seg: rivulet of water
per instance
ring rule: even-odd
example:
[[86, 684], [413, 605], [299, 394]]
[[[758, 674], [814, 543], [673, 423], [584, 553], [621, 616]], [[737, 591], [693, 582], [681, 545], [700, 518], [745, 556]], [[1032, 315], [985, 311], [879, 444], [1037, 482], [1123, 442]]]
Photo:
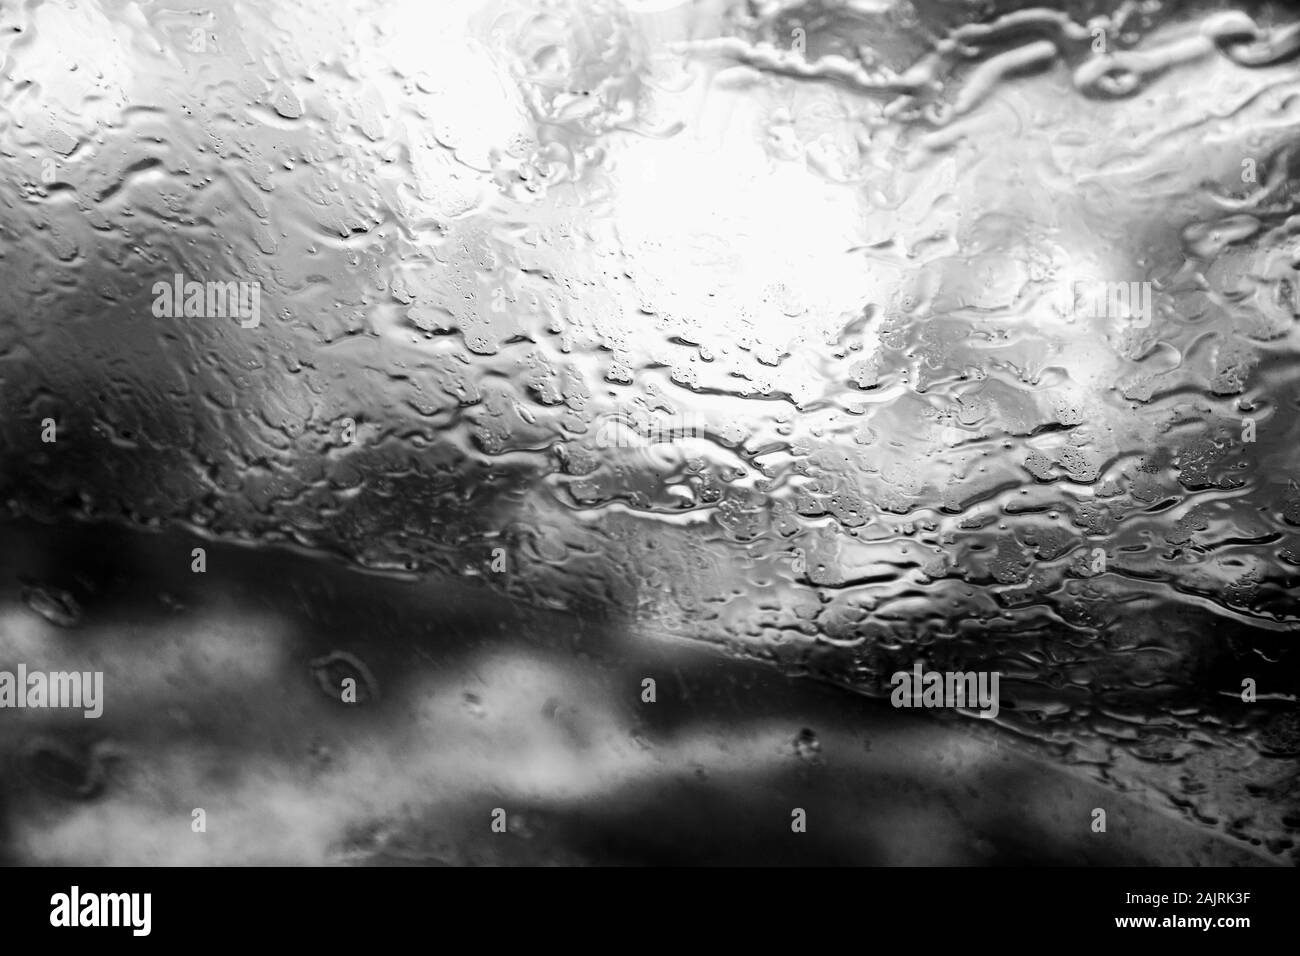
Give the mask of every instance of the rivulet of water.
[[[1296, 635], [1300, 632], [1300, 258], [1297, 253], [1300, 18], [1276, 5], [1157, 2], [1019, 3], [552, 0], [248, 2], [154, 5], [82, 1], [0, 6], [0, 495], [12, 519], [110, 523], [260, 551], [278, 546], [406, 582], [413, 594], [460, 586], [636, 642], [673, 642], [883, 702], [898, 670], [999, 672], [997, 716], [940, 715], [976, 740], [1007, 745], [1274, 861], [1295, 864], [1300, 784]], [[12, 600], [62, 633], [93, 619], [95, 603], [54, 566], [15, 578]], [[364, 644], [300, 649], [303, 679], [330, 687], [350, 675], [374, 707], [392, 707], [388, 674]], [[790, 728], [791, 752], [808, 764], [834, 759], [802, 722]], [[99, 775], [63, 790], [112, 793]], [[9, 634], [3, 653], [16, 659], [27, 639]], [[444, 638], [436, 626], [420, 639], [433, 655]]]

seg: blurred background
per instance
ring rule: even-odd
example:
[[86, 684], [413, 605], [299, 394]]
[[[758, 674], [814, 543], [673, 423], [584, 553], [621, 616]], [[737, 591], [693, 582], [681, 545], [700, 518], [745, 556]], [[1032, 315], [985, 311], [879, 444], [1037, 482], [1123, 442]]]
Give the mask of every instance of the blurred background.
[[[1296, 864], [1300, 811], [1300, 714], [1296, 707], [1300, 490], [1295, 181], [1300, 22], [1281, 5], [1168, 3], [685, 2], [626, 0], [145, 4], [54, 0], [0, 6], [0, 669], [103, 670], [106, 713], [0, 710], [0, 858], [9, 863], [578, 864]], [[889, 675], [915, 666], [1002, 674], [998, 717], [891, 707]], [[257, 283], [258, 315], [158, 314], [156, 282]], [[1149, 284], [1151, 316], [1078, 314], [1073, 290], [1097, 282]]]

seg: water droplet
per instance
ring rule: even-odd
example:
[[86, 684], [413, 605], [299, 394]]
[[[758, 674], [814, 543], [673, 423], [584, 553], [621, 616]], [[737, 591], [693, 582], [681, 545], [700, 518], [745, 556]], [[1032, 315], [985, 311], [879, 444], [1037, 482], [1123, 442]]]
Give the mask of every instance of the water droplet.
[[792, 745], [795, 755], [800, 759], [812, 763], [820, 762], [821, 744], [819, 738], [813, 730], [804, 727], [794, 738]]
[[43, 585], [34, 585], [23, 588], [22, 598], [29, 608], [51, 623], [59, 627], [68, 628], [76, 626], [81, 618], [81, 608], [70, 592], [60, 589]]

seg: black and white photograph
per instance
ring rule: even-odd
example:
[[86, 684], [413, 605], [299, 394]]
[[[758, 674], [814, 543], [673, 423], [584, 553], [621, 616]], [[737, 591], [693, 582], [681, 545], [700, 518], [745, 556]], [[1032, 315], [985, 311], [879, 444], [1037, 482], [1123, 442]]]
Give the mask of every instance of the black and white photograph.
[[1300, 862], [1300, 5], [1222, 0], [0, 0], [0, 859], [8, 880], [39, 894], [6, 922], [128, 944], [181, 917], [160, 894], [203, 878], [221, 886], [341, 886], [360, 870], [417, 894], [448, 867], [542, 890], [575, 878], [505, 870], [853, 868], [830, 885], [867, 886], [959, 869], [989, 888], [1017, 873], [1029, 900], [1052, 871], [1108, 883], [1068, 918], [1150, 943], [1172, 928], [1238, 946], [1265, 923], [1254, 881]]

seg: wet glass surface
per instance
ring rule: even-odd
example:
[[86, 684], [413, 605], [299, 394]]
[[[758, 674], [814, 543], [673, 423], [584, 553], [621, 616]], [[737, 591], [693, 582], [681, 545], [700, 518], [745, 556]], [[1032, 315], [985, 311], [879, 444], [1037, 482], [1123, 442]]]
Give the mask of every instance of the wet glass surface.
[[[8, 512], [0, 664], [104, 670], [105, 717], [3, 712], [5, 855], [20, 862], [1247, 862], [1295, 864], [1300, 781], [1296, 654], [1300, 492], [1295, 165], [1300, 20], [1276, 6], [1175, 3], [678, 3], [654, 1], [56, 3], [0, 7], [0, 493]], [[893, 709], [890, 676], [916, 665], [1002, 674], [997, 716]], [[791, 850], [784, 841], [795, 806], [834, 822]], [[192, 807], [231, 823], [190, 841]], [[490, 811], [508, 809], [511, 842], [491, 842]], [[234, 296], [214, 315], [211, 287], [232, 283]], [[1094, 807], [1111, 808], [1107, 834], [1088, 829]], [[355, 707], [332, 691], [354, 679]]]

